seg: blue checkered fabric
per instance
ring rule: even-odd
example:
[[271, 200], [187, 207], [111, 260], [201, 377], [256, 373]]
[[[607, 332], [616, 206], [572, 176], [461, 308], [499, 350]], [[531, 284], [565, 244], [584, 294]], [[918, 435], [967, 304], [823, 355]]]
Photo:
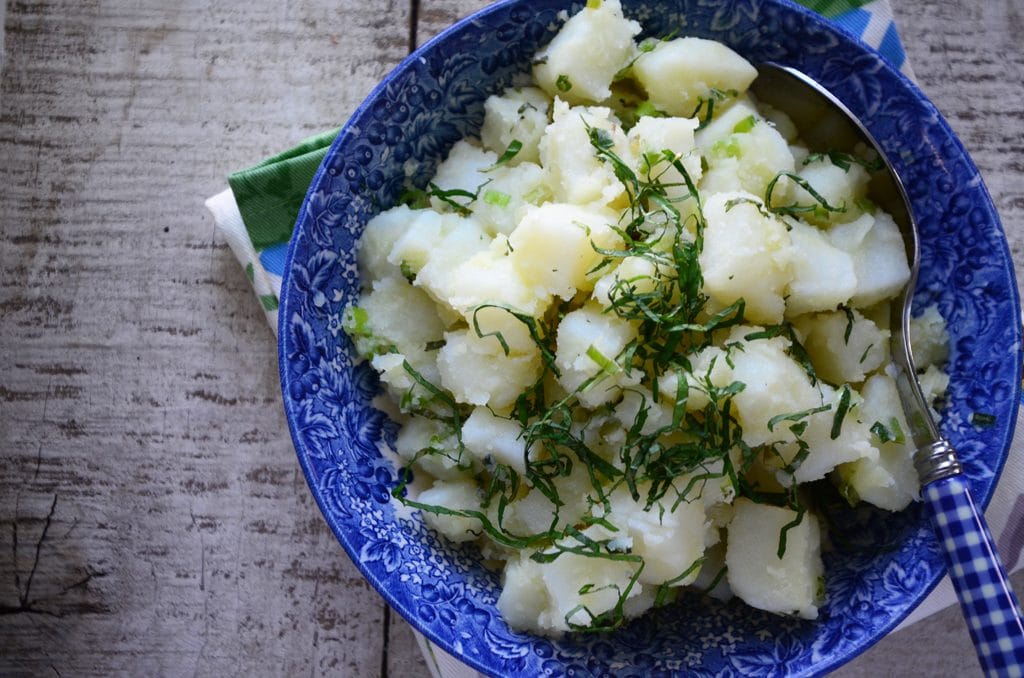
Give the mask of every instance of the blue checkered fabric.
[[1007, 576], [995, 556], [997, 549], [970, 494], [966, 480], [959, 475], [930, 483], [923, 491], [925, 501], [931, 505], [934, 525], [945, 552], [950, 574], [982, 666], [987, 676], [1024, 676], [1024, 628], [1018, 603], [1009, 584]]

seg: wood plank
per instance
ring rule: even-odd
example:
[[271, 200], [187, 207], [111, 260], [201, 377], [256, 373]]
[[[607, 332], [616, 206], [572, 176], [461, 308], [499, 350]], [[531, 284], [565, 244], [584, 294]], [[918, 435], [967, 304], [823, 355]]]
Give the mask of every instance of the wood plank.
[[339, 124], [406, 50], [408, 3], [127, 3], [87, 2], [10, 3], [0, 129], [0, 182], [5, 210], [0, 218], [0, 335], [5, 369], [0, 378], [0, 600], [1, 674], [111, 675], [377, 673], [382, 662], [383, 604], [350, 563], [319, 515], [297, 466], [280, 408], [273, 339], [229, 250], [215, 233], [201, 200], [224, 186], [224, 175], [311, 133]]
[[[407, 53], [412, 3], [417, 2], [421, 43], [486, 0], [395, 0], [373, 3], [342, 0], [159, 3], [154, 0], [35, 0], [7, 3], [0, 94], [0, 374], [0, 675], [128, 675], [426, 675], [410, 630], [364, 582], [325, 525], [301, 477], [281, 413], [273, 341], [243, 276], [202, 206], [202, 200], [223, 187], [225, 175], [308, 135], [340, 124], [382, 76]], [[1024, 58], [1021, 9], [1015, 0], [975, 0], [963, 3], [892, 0], [919, 82], [973, 153], [1002, 216], [1016, 261], [1024, 249], [1024, 190], [1020, 183], [1024, 145]], [[975, 673], [971, 644], [955, 609], [887, 639], [837, 674], [845, 676]]]

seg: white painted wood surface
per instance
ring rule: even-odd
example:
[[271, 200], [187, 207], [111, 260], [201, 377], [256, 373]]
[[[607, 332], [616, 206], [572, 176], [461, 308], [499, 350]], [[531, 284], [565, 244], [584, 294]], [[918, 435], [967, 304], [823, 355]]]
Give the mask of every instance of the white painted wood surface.
[[[413, 16], [420, 42], [485, 1], [463, 0], [416, 0], [276, 2], [272, 1], [40, 0], [8, 3], [0, 95], [0, 675], [274, 675], [423, 676], [426, 671], [407, 627], [363, 581], [325, 526], [300, 474], [280, 409], [273, 339], [228, 248], [215, 232], [201, 201], [224, 186], [224, 175], [311, 134], [341, 123], [371, 88], [407, 52]], [[962, 3], [891, 0], [917, 77], [974, 156], [1001, 212], [1014, 256], [1020, 259], [1024, 242], [1024, 25], [1020, 0], [974, 0]], [[839, 673], [843, 676], [973, 675], [977, 672], [965, 627], [952, 609], [885, 640]]]

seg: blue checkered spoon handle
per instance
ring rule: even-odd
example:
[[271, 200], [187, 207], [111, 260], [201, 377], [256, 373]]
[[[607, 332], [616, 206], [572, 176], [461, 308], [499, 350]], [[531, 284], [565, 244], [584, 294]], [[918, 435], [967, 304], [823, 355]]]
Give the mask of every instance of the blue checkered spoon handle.
[[987, 676], [1024, 676], [1024, 628], [1019, 605], [1000, 561], [992, 538], [981, 512], [973, 501], [966, 478], [962, 475], [952, 447], [944, 440], [939, 440], [918, 454], [915, 460], [923, 483], [922, 496], [930, 511], [932, 522], [944, 554], [950, 575], [982, 667]]
[[851, 110], [819, 83], [797, 69], [779, 64], [761, 63], [752, 89], [759, 99], [790, 115], [809, 147], [854, 150], [860, 142], [874, 149], [884, 161], [884, 170], [871, 178], [875, 188], [872, 196], [891, 215], [900, 228], [912, 274], [899, 298], [891, 304], [891, 343], [894, 376], [916, 451], [915, 462], [925, 502], [928, 506], [983, 669], [988, 676], [1024, 676], [1024, 626], [1017, 603], [982, 516], [974, 504], [954, 449], [940, 434], [918, 382], [909, 339], [909, 326], [913, 293], [921, 259], [918, 229], [905, 188], [880, 144]]

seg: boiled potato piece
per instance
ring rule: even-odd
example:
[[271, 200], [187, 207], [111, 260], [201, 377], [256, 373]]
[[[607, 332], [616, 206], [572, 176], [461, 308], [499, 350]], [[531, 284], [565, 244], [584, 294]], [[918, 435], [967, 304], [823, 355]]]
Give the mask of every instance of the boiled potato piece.
[[[432, 181], [442, 191], [460, 190], [476, 193], [478, 188], [487, 183], [490, 178], [484, 170], [494, 165], [499, 156], [465, 140], [459, 140], [451, 149], [448, 156], [438, 167]], [[431, 197], [431, 204], [435, 210], [444, 211], [448, 209], [448, 205], [436, 197]], [[456, 202], [463, 203], [465, 198], [455, 197]]]
[[[949, 383], [949, 375], [934, 365], [929, 365], [924, 372], [917, 377], [920, 384], [925, 401], [934, 407], [937, 402], [945, 398]], [[937, 416], [933, 410], [933, 416]]]
[[604, 210], [588, 208], [562, 203], [547, 203], [538, 207], [528, 209], [522, 221], [509, 238], [509, 257], [524, 282], [539, 295], [554, 295], [566, 300], [572, 298], [578, 290], [592, 290], [597, 279], [587, 275], [601, 260], [603, 256], [594, 248], [615, 249], [622, 247], [622, 239], [612, 228], [616, 217]]
[[704, 277], [704, 290], [720, 308], [727, 307], [741, 298], [745, 301], [745, 318], [754, 323], [776, 324], [782, 321], [785, 308], [783, 295], [792, 278], [792, 263], [794, 248], [784, 223], [764, 210], [761, 200], [749, 193], [734, 192], [711, 195], [705, 202], [704, 213], [707, 224], [704, 234], [704, 246], [699, 258]]
[[539, 350], [522, 355], [505, 355], [493, 337], [479, 338], [473, 330], [458, 330], [444, 334], [445, 345], [438, 350], [437, 365], [442, 386], [450, 391], [458, 402], [489, 407], [499, 410], [510, 407], [521, 392], [536, 382], [540, 375], [540, 361]]
[[432, 210], [412, 210], [407, 206], [401, 205], [378, 214], [368, 222], [359, 242], [358, 261], [363, 287], [367, 288], [373, 281], [386, 278], [403, 276], [400, 267], [397, 263], [389, 261], [389, 257], [397, 241], [416, 219], [424, 219], [439, 222], [439, 216]]
[[[425, 230], [416, 234], [415, 241], [425, 247], [425, 261], [416, 274], [414, 285], [422, 288], [438, 301], [442, 302], [458, 293], [452, 284], [452, 272], [463, 262], [478, 252], [488, 250], [491, 238], [480, 223], [475, 219], [454, 214], [443, 214], [441, 218], [438, 232]], [[413, 250], [414, 235], [410, 233], [408, 238], [400, 238], [392, 254], [406, 262], [414, 260], [409, 252]], [[432, 238], [427, 247], [426, 238]]]
[[423, 291], [413, 286], [402, 277], [390, 277], [376, 280], [371, 291], [361, 295], [357, 305], [359, 310], [350, 310], [346, 318], [346, 323], [360, 353], [365, 354], [395, 352], [414, 356], [425, 351], [428, 344], [442, 337], [444, 329], [433, 302]]
[[481, 132], [481, 138], [484, 148], [501, 156], [515, 140], [522, 144], [519, 152], [507, 163], [511, 167], [526, 162], [538, 163], [539, 159], [539, 144], [549, 120], [551, 101], [543, 91], [533, 87], [507, 88], [502, 95], [492, 95], [484, 103], [484, 120]]
[[[395, 227], [394, 237], [389, 239], [391, 245], [388, 251], [384, 253], [388, 265], [402, 275], [414, 275], [420, 271], [430, 258], [433, 247], [443, 236], [455, 229], [461, 218], [456, 215], [443, 215], [432, 209], [411, 210], [404, 206], [399, 206], [381, 214], [376, 219], [387, 217], [389, 222], [393, 217], [397, 223], [402, 218], [404, 222], [401, 227]], [[372, 235], [366, 257], [372, 256], [373, 248], [385, 245], [374, 242], [378, 235]], [[367, 227], [367, 235], [371, 234], [369, 230], [371, 223]], [[373, 265], [368, 260], [366, 265]]]
[[[865, 459], [874, 464], [878, 458], [878, 449], [873, 445], [869, 424], [865, 423], [860, 407], [861, 396], [851, 389], [848, 408], [845, 414], [841, 413], [843, 392], [819, 381], [822, 405], [829, 405], [830, 409], [812, 414], [805, 419], [807, 426], [801, 437], [808, 447], [807, 455], [792, 472], [783, 468], [787, 464], [795, 464], [800, 453], [799, 444], [791, 443], [778, 447], [781, 458], [769, 460], [781, 468], [776, 473], [777, 480], [784, 486], [809, 482], [823, 478], [836, 467], [844, 463]], [[840, 426], [836, 432], [837, 420]]]
[[[589, 625], [594, 617], [613, 608], [634, 575], [636, 564], [625, 561], [615, 561], [601, 558], [565, 553], [541, 569], [541, 576], [548, 595], [549, 606], [540, 616], [541, 626], [555, 630], [568, 631], [571, 625]], [[637, 582], [629, 592], [630, 597], [639, 595], [644, 587]]]
[[663, 394], [656, 403], [652, 392], [644, 386], [636, 386], [623, 391], [621, 400], [616, 405], [613, 411], [614, 416], [626, 430], [633, 426], [641, 412], [644, 412], [644, 420], [639, 432], [643, 435], [650, 435], [662, 428], [668, 427], [672, 421], [672, 408], [670, 399], [674, 399], [675, 393]]
[[630, 256], [622, 259], [616, 267], [597, 280], [594, 286], [592, 297], [606, 307], [611, 306], [614, 300], [623, 298], [629, 294], [648, 294], [655, 290], [662, 274], [659, 269], [664, 268], [663, 263], [651, 257]]
[[[534, 317], [541, 316], [551, 301], [551, 292], [526, 282], [510, 256], [507, 240], [496, 239], [490, 248], [476, 253], [461, 263], [454, 265], [454, 269], [444, 281], [444, 286], [436, 292], [448, 295], [445, 300], [449, 306], [462, 314], [469, 325], [473, 325], [474, 310], [484, 304], [495, 304]], [[511, 323], [523, 325], [507, 312], [503, 312], [507, 317], [502, 325], [483, 332], [508, 329], [512, 332], [518, 331]], [[484, 310], [485, 314], [500, 322], [494, 311]]]
[[664, 151], [670, 151], [675, 159], [682, 164], [691, 182], [695, 185], [700, 181], [702, 174], [701, 157], [695, 146], [694, 133], [699, 121], [691, 118], [655, 117], [642, 117], [627, 135], [632, 155], [637, 158], [642, 158], [648, 153], [658, 158], [657, 162], [646, 164], [642, 162], [637, 165], [638, 176], [645, 177], [649, 174], [663, 185], [668, 199], [676, 201], [690, 194], [684, 177], [668, 160], [661, 157]]
[[415, 461], [416, 465], [432, 477], [439, 480], [452, 480], [465, 477], [471, 468], [471, 460], [468, 456], [464, 459], [459, 456], [457, 441], [451, 428], [439, 421], [422, 417], [410, 417], [402, 426], [396, 438], [395, 450], [398, 455], [409, 462]]
[[[695, 566], [704, 553], [705, 527], [704, 504], [700, 501], [682, 501], [673, 510], [670, 498], [648, 510], [633, 500], [626, 487], [620, 487], [610, 495], [611, 511], [607, 519], [621, 531], [613, 534], [619, 538], [627, 536], [631, 542], [632, 552], [644, 558], [645, 566], [639, 577], [639, 583], [656, 584], [671, 581], [673, 586], [681, 586], [693, 582], [699, 573], [699, 567]], [[640, 487], [641, 502], [645, 499], [646, 488]]]
[[529, 554], [524, 552], [507, 560], [503, 571], [501, 592], [496, 605], [503, 618], [510, 627], [542, 634], [549, 633], [551, 630], [541, 625], [541, 619], [549, 616], [545, 612], [550, 603], [547, 589], [543, 584], [543, 566], [529, 558]]
[[797, 512], [788, 509], [760, 504], [742, 498], [735, 501], [735, 514], [729, 525], [726, 555], [727, 575], [731, 591], [752, 607], [779, 614], [795, 614], [806, 619], [817, 619], [823, 568], [820, 552], [820, 533], [817, 519], [810, 513], [804, 514], [800, 523], [785, 531], [785, 551], [782, 557], [777, 557], [782, 529], [796, 520]]
[[794, 248], [792, 263], [793, 277], [787, 288], [785, 315], [791, 317], [811, 312], [836, 310], [840, 305], [848, 302], [858, 288], [853, 258], [846, 252], [831, 244], [826, 234], [814, 227], [797, 220], [786, 220], [790, 228], [789, 235]]
[[885, 374], [875, 374], [866, 381], [862, 390], [864, 401], [860, 408], [863, 421], [881, 433], [886, 440], [882, 440], [876, 431], [873, 441], [879, 449], [879, 456], [877, 460], [865, 458], [839, 467], [840, 486], [853, 491], [851, 498], [862, 500], [891, 511], [900, 511], [919, 497], [919, 481], [913, 462], [913, 449], [908, 437], [909, 431], [895, 382], [891, 377]]
[[771, 419], [779, 414], [796, 413], [822, 406], [821, 391], [812, 384], [805, 369], [785, 352], [791, 343], [784, 337], [746, 341], [742, 338], [760, 329], [753, 327], [737, 327], [730, 336], [729, 342], [743, 342], [740, 350], [731, 351], [732, 370], [731, 379], [743, 383], [746, 387], [732, 398], [743, 430], [743, 440], [752, 447], [776, 441], [790, 441], [794, 438], [787, 425], [778, 425], [769, 430], [768, 425]]
[[533, 74], [535, 82], [547, 93], [575, 104], [603, 102], [611, 95], [610, 86], [615, 75], [630, 62], [636, 49], [632, 39], [642, 29], [638, 23], [624, 18], [619, 0], [604, 0], [595, 7], [589, 5], [569, 19], [547, 46], [541, 49], [534, 59]]
[[495, 415], [485, 407], [476, 407], [463, 424], [462, 429], [462, 441], [466, 450], [479, 460], [486, 463], [491, 462], [507, 465], [521, 475], [526, 475], [525, 443], [521, 438], [521, 427], [517, 421]]
[[[733, 382], [732, 360], [724, 349], [714, 346], [710, 346], [701, 350], [690, 357], [691, 370], [684, 375], [687, 382], [687, 399], [685, 405], [687, 411], [700, 411], [710, 403], [709, 390], [714, 389], [723, 389]], [[678, 375], [674, 372], [668, 372], [659, 377], [658, 383], [663, 397], [674, 400], [678, 391]]]
[[794, 321], [794, 326], [803, 338], [803, 343], [819, 376], [832, 384], [857, 383], [890, 359], [889, 344], [890, 332], [879, 328], [869, 319], [856, 310], [852, 310], [849, 314], [839, 311], [802, 316]]
[[722, 43], [694, 37], [685, 37], [657, 43], [653, 50], [640, 54], [633, 66], [633, 74], [647, 93], [650, 101], [656, 108], [675, 116], [687, 117], [692, 115], [702, 100], [712, 96], [712, 90], [744, 92], [757, 75], [756, 69], [742, 57]]
[[537, 345], [530, 333], [528, 326], [519, 318], [511, 312], [502, 307], [492, 306], [476, 306], [467, 312], [465, 318], [471, 332], [481, 337], [484, 342], [488, 343], [493, 351], [507, 352], [511, 355], [532, 355], [537, 349]]
[[470, 205], [474, 217], [483, 224], [489, 235], [509, 234], [513, 231], [529, 206], [537, 203], [539, 198], [547, 195], [547, 189], [544, 183], [544, 170], [537, 164], [530, 162], [524, 162], [514, 166], [500, 166], [487, 171], [488, 182], [480, 187], [478, 197]]
[[[436, 481], [431, 488], [420, 493], [416, 500], [423, 504], [442, 507], [453, 510], [468, 510], [479, 511], [481, 500], [480, 491], [473, 479], [466, 480]], [[424, 522], [451, 541], [458, 543], [473, 540], [478, 536], [482, 528], [479, 518], [456, 516], [434, 513], [424, 510], [422, 514]]]
[[601, 306], [591, 303], [566, 315], [558, 326], [555, 362], [561, 373], [558, 382], [569, 392], [574, 392], [586, 383], [591, 382], [578, 396], [581, 403], [590, 408], [617, 400], [622, 386], [633, 382], [621, 368], [616, 368], [614, 362], [625, 347], [636, 335], [636, 327], [612, 314], [604, 314]]
[[775, 181], [771, 192], [772, 206], [785, 204], [791, 180], [785, 176], [775, 179], [781, 173], [793, 173], [795, 163], [790, 147], [782, 135], [768, 122], [757, 116], [751, 116], [737, 123], [735, 131], [712, 145], [707, 154], [710, 167], [699, 187], [708, 194], [733, 191], [743, 191], [765, 197], [770, 184]]
[[544, 179], [550, 189], [555, 201], [580, 205], [593, 203], [604, 206], [619, 200], [624, 194], [624, 187], [616, 176], [613, 166], [599, 158], [589, 135], [588, 128], [602, 130], [612, 142], [612, 150], [627, 161], [630, 157], [628, 142], [619, 122], [610, 109], [601, 107], [571, 107], [560, 99], [555, 99], [553, 121], [548, 127], [540, 144], [541, 163], [545, 170]]
[[751, 117], [756, 120], [762, 117], [756, 105], [748, 96], [744, 95], [736, 99], [716, 104], [712, 120], [694, 134], [695, 144], [702, 156], [706, 156], [710, 154], [713, 147], [735, 133], [737, 127], [742, 128]]
[[949, 337], [945, 321], [939, 312], [937, 305], [933, 304], [925, 308], [923, 312], [910, 320], [910, 340], [915, 366], [919, 369], [923, 369], [933, 365], [941, 365], [948, 359]]
[[[853, 163], [843, 167], [835, 165], [829, 157], [825, 156], [813, 160], [802, 167], [798, 173], [825, 201], [829, 207], [842, 211], [817, 210], [805, 213], [808, 219], [820, 224], [852, 221], [863, 214], [862, 204], [867, 195], [867, 186], [870, 176], [861, 164]], [[819, 201], [802, 186], [794, 185], [793, 189], [794, 203], [807, 206], [822, 205]]]
[[878, 209], [874, 215], [866, 213], [853, 221], [834, 225], [829, 231], [830, 239], [834, 245], [847, 252], [853, 257], [858, 286], [851, 300], [853, 306], [859, 308], [871, 306], [900, 292], [909, 280], [910, 272], [902, 237], [898, 226], [888, 214]]

